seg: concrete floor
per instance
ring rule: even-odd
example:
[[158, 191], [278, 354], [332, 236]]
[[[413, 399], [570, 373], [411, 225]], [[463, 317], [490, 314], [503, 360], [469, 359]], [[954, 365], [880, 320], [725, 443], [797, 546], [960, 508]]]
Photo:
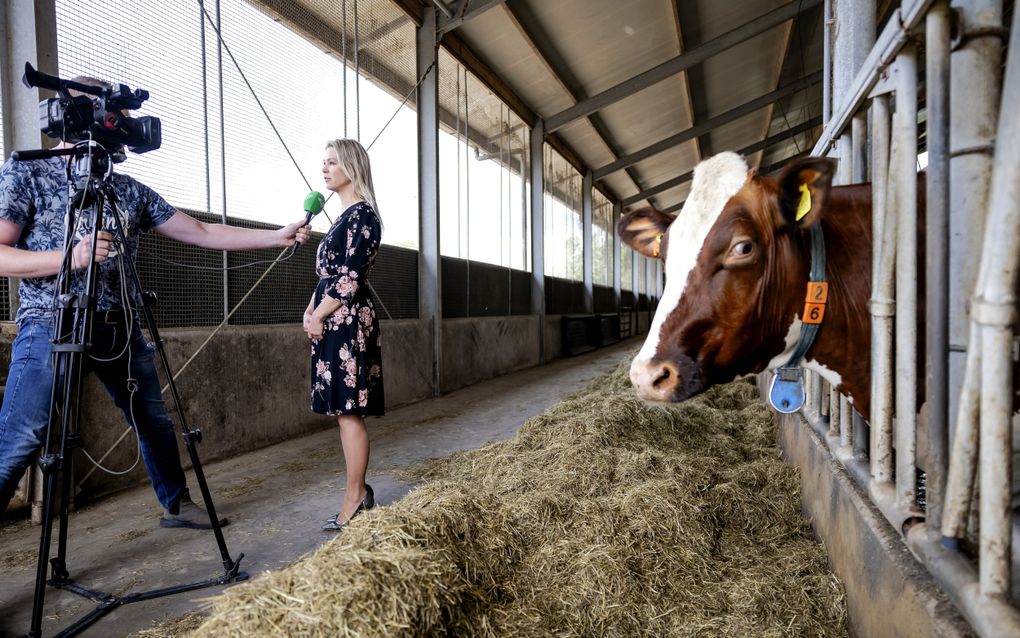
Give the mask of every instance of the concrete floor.
[[[476, 384], [445, 396], [391, 410], [385, 417], [370, 419], [371, 457], [368, 476], [380, 505], [400, 499], [413, 487], [400, 479], [400, 470], [421, 460], [511, 437], [525, 420], [557, 402], [563, 394], [581, 389], [594, 377], [613, 368], [641, 343], [633, 339], [607, 348]], [[340, 508], [343, 464], [337, 431], [324, 420], [324, 431], [204, 467], [218, 512], [232, 521], [223, 531], [232, 557], [245, 553], [241, 568], [253, 575], [285, 566], [331, 538], [319, 529], [321, 522]], [[212, 532], [158, 528], [157, 521], [161, 513], [151, 489], [145, 485], [89, 505], [71, 515], [68, 548], [68, 571], [83, 586], [120, 595], [216, 578], [224, 573]], [[16, 520], [0, 527], [0, 637], [27, 634], [30, 624], [40, 528]], [[196, 609], [200, 600], [217, 594], [223, 587], [214, 587], [121, 606], [80, 635], [100, 637], [124, 636]], [[43, 635], [53, 635], [96, 607], [96, 603], [66, 591], [49, 588], [46, 592]], [[188, 477], [196, 500], [200, 500], [193, 474]]]

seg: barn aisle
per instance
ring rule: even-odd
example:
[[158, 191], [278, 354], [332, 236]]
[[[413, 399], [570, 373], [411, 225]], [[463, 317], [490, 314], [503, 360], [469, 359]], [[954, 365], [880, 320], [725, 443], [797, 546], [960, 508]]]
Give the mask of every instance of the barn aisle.
[[[593, 378], [612, 369], [641, 343], [637, 338], [610, 347], [473, 385], [445, 396], [394, 409], [383, 418], [368, 420], [372, 445], [369, 477], [379, 503], [384, 505], [399, 499], [411, 489], [403, 470], [424, 459], [511, 437], [525, 420], [547, 409], [565, 394], [582, 389]], [[232, 555], [245, 554], [241, 567], [253, 575], [269, 569], [277, 569], [311, 551], [330, 538], [318, 525], [337, 511], [341, 498], [343, 464], [336, 429], [329, 427], [322, 432], [205, 466], [218, 511], [232, 522], [223, 530]], [[122, 594], [218, 577], [223, 571], [211, 532], [161, 529], [156, 524], [161, 513], [148, 486], [141, 486], [90, 505], [71, 515], [68, 565], [72, 576], [90, 588]], [[39, 531], [24, 520], [0, 526], [0, 637], [24, 634], [29, 628]], [[212, 588], [129, 605], [111, 613], [81, 635], [90, 636], [122, 636], [141, 631], [161, 620], [183, 615], [222, 588]], [[44, 635], [51, 635], [96, 606], [85, 598], [50, 589], [46, 598]]]

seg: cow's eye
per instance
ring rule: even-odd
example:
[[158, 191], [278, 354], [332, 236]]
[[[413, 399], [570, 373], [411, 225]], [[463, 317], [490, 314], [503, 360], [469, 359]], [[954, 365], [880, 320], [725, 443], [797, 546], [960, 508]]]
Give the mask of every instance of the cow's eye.
[[726, 257], [726, 264], [736, 264], [743, 263], [753, 258], [755, 251], [755, 245], [753, 241], [747, 238], [737, 238], [731, 245], [730, 249]]

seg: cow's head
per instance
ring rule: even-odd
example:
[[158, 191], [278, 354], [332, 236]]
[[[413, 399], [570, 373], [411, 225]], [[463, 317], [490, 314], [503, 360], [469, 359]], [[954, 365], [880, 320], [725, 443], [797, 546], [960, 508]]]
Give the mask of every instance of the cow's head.
[[617, 227], [622, 240], [643, 255], [664, 260], [665, 287], [645, 343], [632, 364], [630, 376], [640, 397], [651, 400], [682, 401], [715, 385], [769, 367], [796, 342], [810, 262], [810, 228], [818, 222], [829, 191], [833, 166], [829, 159], [809, 158], [794, 162], [775, 180], [756, 175], [738, 154], [724, 153], [702, 161], [695, 169], [691, 192], [676, 220], [651, 208], [625, 214]]

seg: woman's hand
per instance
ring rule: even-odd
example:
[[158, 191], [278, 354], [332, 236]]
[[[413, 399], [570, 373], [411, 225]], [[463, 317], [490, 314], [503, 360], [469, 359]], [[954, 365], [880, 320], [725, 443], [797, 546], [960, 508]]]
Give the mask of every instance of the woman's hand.
[[318, 318], [312, 313], [305, 312], [303, 324], [307, 336], [313, 341], [321, 339], [324, 333], [324, 320]]

